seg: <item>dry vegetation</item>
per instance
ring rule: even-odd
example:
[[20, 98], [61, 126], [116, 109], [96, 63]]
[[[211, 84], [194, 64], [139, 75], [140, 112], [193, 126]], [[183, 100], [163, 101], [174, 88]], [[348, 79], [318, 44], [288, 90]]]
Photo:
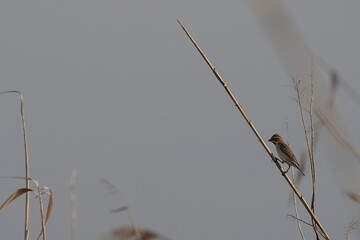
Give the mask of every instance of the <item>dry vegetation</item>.
[[[293, 78], [294, 89], [295, 89], [297, 98], [295, 100], [298, 104], [304, 133], [306, 146], [301, 157], [301, 161], [303, 164], [308, 157], [310, 165], [312, 184], [312, 190], [311, 205], [309, 205], [294, 183], [294, 176], [292, 181], [286, 174], [277, 160], [248, 116], [243, 108], [236, 99], [229, 87], [227, 82], [221, 77], [189, 32], [179, 20], [177, 20], [181, 27], [212, 71], [231, 99], [267, 153], [277, 167], [284, 179], [293, 191], [293, 202], [296, 216], [288, 215], [297, 222], [299, 231], [302, 239], [306, 239], [301, 227], [301, 224], [312, 227], [316, 239], [320, 239], [320, 236], [325, 239], [330, 240], [331, 238], [319, 220], [315, 212], [316, 188], [316, 176], [315, 161], [314, 157], [315, 147], [318, 137], [318, 130], [324, 125], [342, 145], [358, 158], [358, 155], [354, 147], [337, 131], [336, 127], [332, 126], [331, 121], [324, 116], [318, 117], [318, 122], [315, 123], [314, 113], [318, 116], [320, 116], [322, 110], [318, 109], [314, 110], [314, 98], [315, 94], [314, 83], [314, 76], [313, 71], [314, 65], [312, 59], [311, 60], [310, 86], [304, 86], [310, 89], [311, 94], [309, 99], [307, 99], [308, 105], [304, 106], [304, 101], [302, 94], [301, 78]], [[298, 214], [297, 202], [295, 196], [296, 196], [307, 212], [310, 218], [310, 222], [300, 218]], [[348, 239], [350, 233], [360, 224], [358, 220], [349, 224], [348, 230], [345, 235], [345, 238]], [[354, 201], [358, 199], [357, 194], [347, 192], [347, 195], [351, 197]], [[333, 95], [329, 101], [330, 110], [333, 105], [334, 97]], [[352, 96], [359, 96], [352, 91]], [[332, 74], [332, 76], [337, 76], [337, 74]], [[335, 89], [332, 94], [335, 94]]]
[[[322, 113], [321, 109], [314, 109], [314, 105], [316, 89], [314, 89], [314, 78], [313, 71], [310, 72], [310, 86], [303, 86], [300, 78], [293, 78], [293, 84], [296, 95], [295, 101], [297, 102], [303, 129], [305, 142], [305, 147], [300, 158], [300, 164], [304, 167], [308, 161], [310, 166], [311, 176], [311, 196], [310, 205], [298, 188], [298, 185], [302, 179], [299, 173], [295, 178], [292, 170], [292, 177], [288, 176], [247, 114], [245, 110], [236, 99], [225, 80], [224, 81], [189, 32], [179, 20], [177, 20], [180, 25], [186, 34], [207, 64], [231, 99], [259, 141], [261, 145], [267, 153], [279, 171], [279, 177], [282, 177], [292, 190], [292, 199], [295, 215], [288, 214], [290, 218], [297, 222], [299, 233], [302, 239], [311, 238], [310, 236], [305, 236], [302, 230], [303, 226], [312, 228], [315, 238], [319, 239], [323, 238], [328, 240], [332, 239], [322, 224], [315, 211], [316, 201], [316, 174], [314, 154], [316, 147], [320, 128], [326, 128], [340, 144], [360, 161], [360, 156], [355, 147], [341, 133], [327, 116]], [[24, 239], [29, 240], [29, 194], [34, 193], [39, 201], [40, 221], [42, 228], [36, 239], [47, 240], [46, 226], [50, 217], [53, 203], [53, 195], [51, 190], [47, 187], [41, 187], [39, 181], [30, 177], [26, 129], [24, 113], [24, 102], [23, 95], [18, 91], [13, 90], [11, 91], [0, 92], [2, 94], [9, 94], [14, 93], [20, 95], [20, 114], [22, 121], [25, 163], [25, 177], [2, 177], [17, 180], [25, 180], [25, 188], [16, 189], [1, 205], [0, 211], [19, 197], [25, 194], [24, 233]], [[101, 239], [130, 239], [145, 240], [157, 238], [158, 239], [167, 239], [154, 231], [149, 229], [139, 229], [136, 225], [128, 205], [122, 205], [117, 209], [111, 210], [111, 212], [126, 212], [130, 223], [130, 227], [121, 227], [110, 232], [110, 235], [101, 237]], [[75, 189], [76, 177], [77, 173], [74, 169], [70, 182], [71, 206], [71, 239], [76, 240], [77, 236], [77, 198]], [[333, 82], [332, 95], [334, 95], [340, 83], [349, 94], [349, 95], [358, 101], [359, 97], [357, 93], [350, 87], [342, 81], [340, 81], [335, 71], [332, 71], [332, 78]], [[122, 201], [120, 191], [109, 181], [102, 179], [101, 182], [105, 184], [108, 190], [107, 194], [115, 194], [120, 196], [120, 202]], [[354, 220], [348, 226], [344, 238], [347, 240], [354, 229], [358, 228], [359, 224], [359, 220]], [[360, 195], [350, 190], [344, 190], [345, 195], [360, 204]], [[308, 221], [299, 216], [299, 212], [298, 203], [303, 206], [307, 214]], [[304, 99], [302, 93], [303, 88], [309, 88], [311, 93], [310, 99]], [[43, 195], [48, 197], [46, 210], [44, 212], [44, 204]], [[330, 97], [329, 104], [330, 110], [334, 104], [334, 98]], [[315, 67], [311, 60], [311, 70]], [[30, 183], [34, 183], [34, 188], [30, 188]]]
[[[41, 231], [36, 239], [40, 239], [41, 237], [45, 240], [47, 239], [46, 234], [46, 226], [50, 217], [53, 204], [53, 194], [51, 189], [47, 187], [41, 187], [40, 183], [39, 181], [29, 177], [29, 168], [28, 149], [26, 129], [26, 125], [24, 113], [24, 98], [21, 92], [14, 90], [0, 92], [0, 94], [5, 94], [14, 93], [20, 95], [20, 115], [22, 120], [23, 136], [24, 145], [25, 161], [25, 177], [2, 177], [5, 178], [25, 180], [26, 184], [25, 188], [16, 189], [3, 203], [0, 207], [0, 210], [4, 208], [17, 198], [24, 194], [26, 195], [25, 204], [25, 212], [24, 216], [25, 220], [24, 229], [24, 239], [27, 240], [29, 239], [29, 212], [30, 192], [34, 192], [30, 187], [30, 180], [35, 186], [36, 198], [38, 198], [39, 203], [40, 215], [41, 219], [40, 220], [42, 228]], [[48, 203], [46, 213], [44, 213], [43, 195], [48, 195]]]

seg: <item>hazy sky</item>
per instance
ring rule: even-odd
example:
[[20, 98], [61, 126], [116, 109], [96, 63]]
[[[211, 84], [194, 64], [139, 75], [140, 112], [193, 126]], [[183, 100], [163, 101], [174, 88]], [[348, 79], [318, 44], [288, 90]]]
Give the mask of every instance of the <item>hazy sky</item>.
[[[172, 239], [279, 239], [300, 238], [296, 224], [285, 216], [294, 212], [288, 202], [289, 188], [222, 88], [176, 22], [176, 18], [180, 18], [206, 53], [245, 109], [262, 135], [267, 139], [275, 132], [285, 135], [288, 121], [291, 145], [298, 156], [303, 137], [297, 104], [288, 97], [296, 95], [290, 85], [290, 76], [282, 66], [270, 41], [259, 25], [247, 1], [220, 1], [198, 0], [194, 1], [48, 0], [2, 0], [0, 4], [0, 91], [14, 89], [22, 91], [25, 96], [25, 110], [28, 132], [31, 176], [54, 190], [54, 210], [47, 229], [49, 239], [57, 240], [70, 239], [70, 207], [69, 180], [73, 167], [78, 169], [76, 189], [78, 196], [78, 239], [96, 239], [111, 228], [130, 224], [125, 213], [110, 214], [111, 209], [127, 204], [132, 210], [136, 223], [141, 227], [150, 228]], [[319, 55], [338, 70], [343, 79], [356, 89], [360, 90], [359, 45], [360, 39], [359, 16], [360, 2], [352, 0], [338, 1], [331, 0], [305, 1], [287, 0], [285, 5], [309, 45]], [[334, 240], [342, 238], [352, 218], [330, 167], [320, 147], [316, 155], [318, 170], [318, 216]], [[0, 148], [2, 159], [0, 176], [23, 176], [24, 168], [21, 121], [19, 114], [19, 100], [17, 95], [0, 95]], [[0, 231], [3, 239], [23, 239], [23, 199], [18, 199], [10, 206], [0, 212]], [[359, 142], [360, 137], [357, 125], [360, 119], [359, 108], [340, 90], [339, 98], [346, 121], [354, 128], [353, 138]], [[1, 202], [16, 189], [24, 186], [21, 181], [1, 179], [0, 184]], [[35, 238], [40, 228], [38, 217], [38, 202], [31, 198], [31, 239]], [[100, 181], [101, 177], [107, 179], [119, 188], [126, 202], [119, 202], [117, 196], [105, 195], [107, 189]], [[305, 197], [310, 198], [310, 182], [309, 178], [302, 184]], [[308, 220], [307, 215], [300, 206], [301, 215]], [[355, 233], [351, 239], [359, 239]]]

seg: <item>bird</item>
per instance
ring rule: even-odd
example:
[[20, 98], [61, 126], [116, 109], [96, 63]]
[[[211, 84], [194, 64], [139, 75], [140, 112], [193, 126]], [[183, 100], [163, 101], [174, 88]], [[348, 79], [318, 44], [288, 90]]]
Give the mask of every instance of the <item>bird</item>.
[[292, 166], [298, 169], [303, 176], [305, 176], [305, 175], [300, 168], [300, 166], [294, 154], [288, 144], [286, 144], [282, 137], [278, 134], [274, 134], [268, 141], [272, 142], [274, 144], [279, 157], [280, 157], [282, 163], [287, 163], [289, 166], [289, 168], [284, 172], [287, 173], [291, 166]]

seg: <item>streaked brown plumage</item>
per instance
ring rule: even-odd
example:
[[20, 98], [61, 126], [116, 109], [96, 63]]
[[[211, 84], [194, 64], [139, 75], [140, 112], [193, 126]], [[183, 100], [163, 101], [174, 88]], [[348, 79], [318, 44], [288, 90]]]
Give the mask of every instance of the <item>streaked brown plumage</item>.
[[268, 140], [273, 143], [274, 143], [277, 152], [281, 160], [289, 165], [289, 167], [286, 171], [285, 173], [287, 173], [287, 172], [291, 166], [292, 166], [298, 169], [303, 176], [305, 176], [305, 175], [300, 168], [300, 166], [294, 154], [291, 149], [285, 142], [281, 136], [277, 134], [275, 134]]

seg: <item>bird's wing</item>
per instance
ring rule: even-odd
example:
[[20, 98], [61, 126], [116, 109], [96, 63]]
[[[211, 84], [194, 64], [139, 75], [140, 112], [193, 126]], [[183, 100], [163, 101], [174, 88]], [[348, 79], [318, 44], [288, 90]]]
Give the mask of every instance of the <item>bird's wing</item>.
[[290, 147], [286, 144], [282, 144], [279, 146], [281, 151], [289, 160], [293, 160], [294, 164], [297, 166], [299, 166], [299, 163], [298, 163], [296, 158]]

